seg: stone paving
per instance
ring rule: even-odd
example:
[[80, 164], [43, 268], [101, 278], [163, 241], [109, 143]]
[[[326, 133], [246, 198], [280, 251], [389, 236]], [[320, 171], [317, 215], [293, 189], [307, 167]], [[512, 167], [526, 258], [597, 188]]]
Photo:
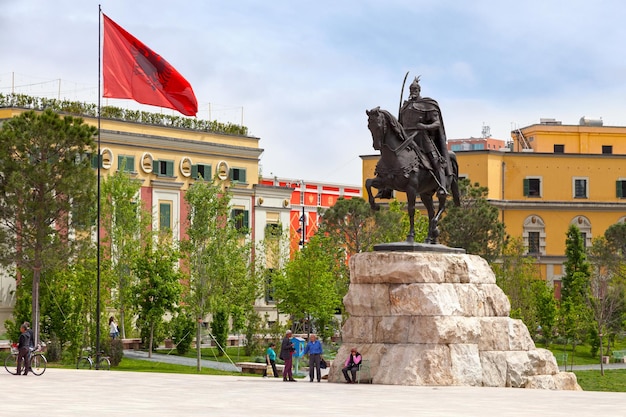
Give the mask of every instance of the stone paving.
[[54, 417], [87, 416], [296, 416], [431, 416], [435, 417], [492, 416], [602, 416], [609, 417], [626, 415], [626, 393], [613, 393], [533, 390], [504, 388], [449, 387], [424, 387], [392, 385], [368, 385], [321, 383], [300, 380], [296, 383], [284, 382], [279, 378], [265, 378], [246, 376], [217, 376], [60, 369], [49, 368], [43, 376], [14, 376], [0, 370], [0, 413], [4, 416]]

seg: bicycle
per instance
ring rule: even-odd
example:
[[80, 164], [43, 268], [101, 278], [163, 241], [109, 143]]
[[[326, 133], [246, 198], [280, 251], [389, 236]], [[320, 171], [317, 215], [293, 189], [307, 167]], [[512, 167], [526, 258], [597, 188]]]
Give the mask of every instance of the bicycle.
[[[39, 376], [43, 374], [47, 368], [47, 360], [42, 350], [42, 346], [40, 345], [36, 348], [30, 348], [27, 356], [24, 362], [30, 365], [29, 373], [31, 371], [34, 375]], [[11, 345], [11, 354], [6, 357], [4, 365], [7, 372], [14, 375], [17, 375], [22, 373], [23, 368], [17, 369], [17, 359], [19, 351], [16, 343]]]
[[[91, 355], [90, 348], [85, 351], [87, 352], [86, 356], [82, 356], [78, 358], [76, 369], [92, 369], [94, 366], [94, 360]], [[97, 358], [97, 363], [96, 370], [110, 370], [110, 360], [108, 356], [103, 356], [104, 352], [102, 350]]]

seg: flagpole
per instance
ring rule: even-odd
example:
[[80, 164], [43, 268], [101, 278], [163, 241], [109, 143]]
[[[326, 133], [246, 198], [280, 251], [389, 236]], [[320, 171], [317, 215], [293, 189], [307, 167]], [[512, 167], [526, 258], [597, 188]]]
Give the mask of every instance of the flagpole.
[[96, 369], [98, 369], [100, 350], [100, 277], [101, 268], [100, 251], [100, 228], [101, 206], [100, 202], [101, 196], [101, 187], [100, 183], [101, 175], [101, 102], [101, 55], [102, 47], [101, 42], [102, 36], [101, 32], [102, 24], [101, 19], [102, 13], [101, 6], [99, 3], [99, 11], [98, 50], [98, 118], [97, 122], [98, 128], [97, 153], [97, 220], [96, 224], [97, 250], [97, 277], [96, 300]]

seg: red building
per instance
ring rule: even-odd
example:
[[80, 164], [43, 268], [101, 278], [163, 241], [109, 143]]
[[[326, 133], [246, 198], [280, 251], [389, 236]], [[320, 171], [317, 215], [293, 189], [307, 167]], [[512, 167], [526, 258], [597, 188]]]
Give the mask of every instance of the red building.
[[318, 208], [325, 209], [333, 206], [340, 197], [348, 199], [356, 197], [362, 197], [362, 189], [356, 186], [335, 184], [313, 181], [276, 178], [262, 178], [259, 183], [260, 185], [291, 188], [292, 190], [290, 202], [291, 207], [289, 228], [292, 239], [292, 247], [295, 248], [302, 244], [304, 236], [304, 244], [317, 231], [319, 223], [319, 217]]
[[470, 137], [471, 138], [459, 139], [448, 139], [447, 144], [448, 150], [456, 152], [463, 151], [486, 150], [501, 150], [502, 148], [506, 148], [507, 144], [504, 140], [487, 137], [476, 138]]

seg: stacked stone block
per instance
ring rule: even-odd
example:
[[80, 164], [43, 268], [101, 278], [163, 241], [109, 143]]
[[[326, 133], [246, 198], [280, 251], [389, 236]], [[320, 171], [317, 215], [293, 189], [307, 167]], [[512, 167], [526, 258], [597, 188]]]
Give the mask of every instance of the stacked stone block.
[[330, 382], [342, 382], [341, 366], [354, 345], [371, 364], [372, 383], [382, 384], [446, 386], [452, 385], [580, 390], [574, 373], [559, 372], [555, 358], [548, 350], [536, 348], [527, 328], [522, 321], [510, 318], [510, 303], [503, 291], [496, 284], [494, 273], [483, 258], [474, 255], [428, 252], [393, 252], [371, 252], [354, 255], [350, 261], [350, 288], [343, 300], [349, 317], [342, 328], [343, 343], [330, 370], [329, 377]]

